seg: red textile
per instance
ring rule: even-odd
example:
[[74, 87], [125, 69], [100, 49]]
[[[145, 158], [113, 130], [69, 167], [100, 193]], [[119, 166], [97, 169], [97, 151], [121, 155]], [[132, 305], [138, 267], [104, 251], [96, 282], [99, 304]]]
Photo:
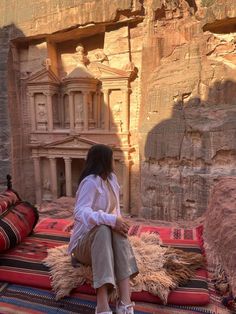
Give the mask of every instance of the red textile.
[[[28, 237], [15, 248], [4, 254], [0, 254], [0, 280], [20, 284], [29, 285], [40, 288], [50, 289], [50, 283], [49, 272], [46, 266], [42, 265], [42, 260], [46, 257], [47, 249], [68, 243], [70, 233], [56, 230], [48, 230], [44, 229]], [[168, 299], [168, 304], [189, 305], [203, 305], [209, 303], [209, 293], [207, 285], [207, 272], [204, 270], [198, 270], [195, 277], [189, 281], [186, 285], [171, 292]], [[140, 225], [131, 227], [129, 234], [138, 234], [149, 231], [156, 232], [160, 234], [164, 245], [172, 242], [172, 246], [184, 249], [183, 250], [201, 252], [200, 248], [197, 229], [188, 229], [191, 231], [175, 230], [173, 228], [161, 227], [154, 227]], [[161, 303], [159, 298], [147, 292], [144, 291], [131, 294], [134, 301], [139, 301], [157, 303]], [[93, 294], [96, 292], [88, 285], [84, 285], [77, 288], [76, 292]], [[180, 234], [180, 239], [175, 239], [176, 234]]]
[[18, 201], [20, 200], [18, 196], [14, 191], [10, 190], [6, 190], [6, 191], [0, 194], [0, 214], [4, 213], [10, 206], [14, 204]]
[[70, 232], [73, 227], [73, 220], [71, 219], [66, 219], [48, 218], [44, 218], [39, 221], [34, 230], [37, 231], [43, 230], [44, 229], [48, 230], [49, 229], [61, 231], [66, 231]]
[[36, 208], [30, 204], [26, 202], [17, 202], [15, 205], [11, 205], [8, 209], [4, 211], [0, 218], [0, 251], [6, 250], [15, 246], [20, 243], [23, 239], [31, 233], [38, 219], [38, 214]]

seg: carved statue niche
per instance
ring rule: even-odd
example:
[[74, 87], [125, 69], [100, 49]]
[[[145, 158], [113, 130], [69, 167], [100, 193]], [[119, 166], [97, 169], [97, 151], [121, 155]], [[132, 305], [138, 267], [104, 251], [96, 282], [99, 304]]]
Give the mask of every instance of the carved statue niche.
[[64, 128], [70, 128], [70, 124], [69, 107], [69, 97], [66, 93], [63, 97], [63, 111], [62, 120], [62, 124]]
[[47, 116], [46, 101], [46, 97], [45, 95], [41, 93], [38, 93], [36, 94], [35, 95], [36, 116], [36, 126], [37, 130], [47, 131]]
[[82, 92], [76, 92], [74, 93], [74, 97], [75, 115], [75, 125], [76, 129], [81, 130], [83, 129], [83, 123], [84, 125], [83, 116], [83, 96]]
[[52, 102], [53, 118], [53, 127], [57, 129], [61, 127], [62, 126], [61, 123], [61, 110], [59, 102], [59, 98], [58, 94], [54, 94], [52, 97]]
[[124, 98], [122, 92], [119, 90], [112, 90], [110, 94], [110, 101], [112, 116], [110, 123], [110, 127], [112, 131], [113, 130], [121, 132], [122, 130], [122, 116], [123, 98]]
[[96, 110], [95, 106], [97, 105], [96, 102], [96, 98], [95, 100], [96, 94], [97, 93], [89, 93], [88, 96], [88, 110], [89, 124], [89, 128], [95, 128], [96, 126]]

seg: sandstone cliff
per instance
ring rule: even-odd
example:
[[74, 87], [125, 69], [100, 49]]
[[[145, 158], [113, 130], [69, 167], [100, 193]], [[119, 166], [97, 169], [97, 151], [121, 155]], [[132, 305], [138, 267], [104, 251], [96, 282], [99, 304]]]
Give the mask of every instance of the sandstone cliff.
[[66, 59], [66, 54], [72, 53], [77, 42], [83, 40], [91, 58], [95, 49], [102, 48], [106, 52], [111, 66], [122, 68], [130, 59], [138, 71], [135, 80], [131, 83], [130, 108], [130, 143], [133, 147], [130, 188], [131, 197], [130, 204], [131, 213], [154, 219], [176, 220], [181, 218], [192, 219], [200, 216], [206, 209], [210, 188], [213, 182], [223, 175], [235, 175], [236, 153], [236, 91], [235, 84], [236, 62], [235, 54], [236, 22], [236, 4], [229, 0], [120, 0], [108, 1], [104, 0], [62, 1], [41, 0], [36, 3], [27, 1], [4, 0], [1, 8], [0, 23], [0, 48], [1, 112], [0, 135], [1, 139], [0, 156], [0, 182], [9, 171], [13, 175], [15, 187], [24, 198], [34, 200], [34, 187], [33, 166], [28, 145], [30, 128], [24, 79], [36, 69], [40, 69], [45, 58], [52, 57], [55, 51], [62, 59], [61, 67], [52, 64], [60, 74], [65, 70], [62, 66]]

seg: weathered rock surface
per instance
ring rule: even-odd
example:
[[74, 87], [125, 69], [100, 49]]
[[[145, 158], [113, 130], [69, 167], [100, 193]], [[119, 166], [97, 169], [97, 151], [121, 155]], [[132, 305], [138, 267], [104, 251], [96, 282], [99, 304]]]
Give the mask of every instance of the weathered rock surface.
[[[236, 153], [236, 130], [235, 81], [234, 76], [236, 63], [234, 59], [235, 41], [233, 34], [204, 32], [204, 26], [209, 23], [208, 13], [217, 8], [216, 4], [208, 8], [196, 7], [189, 1], [167, 1], [165, 5], [160, 2], [150, 1], [147, 10], [146, 22], [149, 26], [144, 41], [142, 70], [142, 100], [140, 126], [140, 147], [142, 158], [141, 165], [142, 215], [149, 218], [174, 220], [182, 218], [193, 219], [205, 212], [209, 195], [209, 190], [215, 178], [227, 175], [235, 175]], [[228, 4], [224, 3], [225, 7], [228, 11]], [[160, 4], [154, 7], [154, 3]]]
[[204, 237], [207, 244], [207, 250], [208, 258], [212, 260], [217, 264], [217, 263], [221, 264], [227, 275], [234, 297], [236, 293], [236, 237], [236, 177], [226, 177], [220, 179], [213, 188], [209, 200], [209, 205], [205, 214], [204, 229]]
[[22, 30], [25, 36], [33, 36], [37, 35], [48, 34], [73, 27], [77, 27], [81, 25], [85, 25], [113, 21], [119, 17], [119, 14], [126, 10], [134, 12], [139, 11], [142, 5], [136, 0], [115, 0], [111, 1], [97, 0], [70, 0], [62, 1], [58, 0], [54, 1], [48, 0], [42, 0], [35, 2], [30, 2], [26, 0], [19, 1], [15, 0], [3, 0], [1, 4], [1, 9], [2, 13], [0, 19], [0, 27], [9, 25], [13, 22], [17, 28]]
[[33, 201], [34, 197], [34, 186], [33, 165], [30, 157], [29, 136], [31, 128], [26, 90], [26, 81], [29, 74], [41, 69], [45, 59], [58, 60], [58, 64], [53, 61], [52, 68], [61, 77], [73, 67], [71, 56], [78, 42], [82, 41], [88, 52], [88, 56], [92, 61], [96, 53], [102, 48], [107, 57], [110, 66], [122, 69], [131, 60], [136, 68], [136, 78], [131, 82], [130, 107], [130, 144], [135, 148], [132, 153], [130, 200], [132, 214], [140, 214], [146, 218], [171, 220], [196, 218], [206, 211], [210, 188], [216, 178], [227, 175], [235, 176], [236, 156], [236, 85], [235, 81], [236, 67], [236, 35], [235, 31], [236, 3], [230, 0], [112, 0], [59, 1], [42, 0], [35, 2], [12, 0], [3, 0], [1, 4], [0, 25], [0, 79], [1, 83], [0, 96], [0, 181], [5, 178], [6, 173], [11, 172], [14, 180], [14, 185], [23, 197]]

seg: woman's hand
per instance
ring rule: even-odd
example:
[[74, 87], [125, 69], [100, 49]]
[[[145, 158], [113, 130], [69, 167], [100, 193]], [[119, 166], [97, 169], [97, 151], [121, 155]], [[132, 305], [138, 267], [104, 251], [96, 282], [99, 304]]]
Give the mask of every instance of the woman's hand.
[[121, 217], [118, 216], [116, 219], [116, 224], [114, 228], [115, 231], [119, 233], [125, 237], [127, 237], [128, 232], [129, 228], [129, 224]]

